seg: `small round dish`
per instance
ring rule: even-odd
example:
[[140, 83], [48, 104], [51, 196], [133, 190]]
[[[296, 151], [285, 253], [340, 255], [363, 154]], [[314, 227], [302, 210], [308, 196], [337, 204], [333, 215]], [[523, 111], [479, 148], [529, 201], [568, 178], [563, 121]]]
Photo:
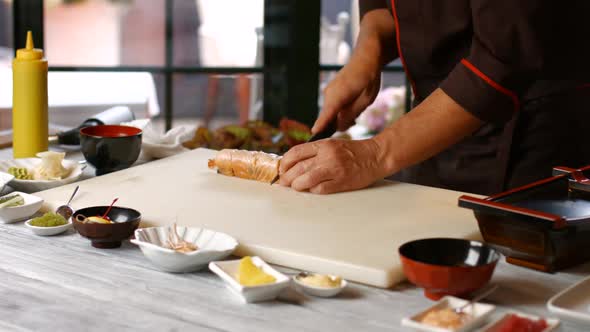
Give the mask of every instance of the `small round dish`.
[[[64, 178], [60, 180], [25, 180], [13, 179], [7, 184], [14, 189], [27, 193], [31, 193], [45, 190], [65, 185], [77, 181], [81, 176], [85, 167], [85, 166], [76, 161], [63, 159], [62, 163], [63, 167], [69, 170], [69, 174]], [[12, 167], [25, 168], [29, 170], [33, 169], [41, 162], [41, 158], [21, 158], [23, 159], [4, 160], [0, 160], [0, 172], [7, 173], [9, 168]]]
[[[297, 289], [298, 289], [309, 295], [326, 298], [329, 297], [333, 297], [339, 294], [343, 289], [347, 287], [347, 280], [342, 279], [341, 283], [339, 287], [321, 287], [308, 285], [303, 282], [299, 279], [301, 274], [298, 274], [294, 276], [293, 275], [292, 279]], [[333, 278], [335, 276], [329, 276]]]
[[35, 234], [41, 236], [51, 236], [63, 233], [69, 229], [70, 229], [72, 225], [72, 221], [70, 220], [69, 219], [67, 223], [63, 225], [51, 227], [45, 227], [33, 226], [30, 224], [32, 220], [32, 219], [25, 221], [25, 226], [29, 229]]
[[72, 217], [74, 227], [79, 234], [89, 239], [93, 247], [101, 249], [108, 249], [120, 247], [123, 241], [131, 237], [134, 231], [138, 228], [141, 218], [141, 214], [137, 211], [133, 209], [123, 207], [113, 206], [107, 215], [114, 223], [110, 224], [90, 223], [84, 223], [77, 220], [77, 215], [82, 215], [87, 217], [96, 216], [102, 216], [107, 210], [109, 206], [96, 206], [82, 209], [75, 211]]
[[155, 266], [159, 269], [166, 272], [181, 273], [192, 272], [197, 271], [207, 266], [210, 262], [214, 261], [221, 260], [232, 254], [238, 244], [234, 238], [224, 233], [202, 228], [177, 226], [177, 232], [180, 238], [197, 246], [198, 250], [187, 253], [178, 252], [164, 247], [167, 242], [169, 235], [173, 230], [170, 226], [164, 226], [162, 227], [152, 227], [139, 229], [135, 230], [135, 238], [130, 241], [139, 246], [143, 254]]
[[0, 223], [11, 223], [26, 220], [37, 212], [38, 212], [42, 205], [44, 201], [42, 198], [32, 195], [21, 192], [14, 192], [4, 196], [8, 196], [18, 194], [24, 199], [24, 204], [20, 206], [0, 208]]

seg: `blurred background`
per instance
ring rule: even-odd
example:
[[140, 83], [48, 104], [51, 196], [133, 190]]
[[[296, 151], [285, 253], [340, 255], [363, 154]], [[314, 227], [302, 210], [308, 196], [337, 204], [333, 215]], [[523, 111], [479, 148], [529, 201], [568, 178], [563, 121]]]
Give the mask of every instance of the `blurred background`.
[[[33, 30], [36, 47], [43, 48], [50, 66], [49, 88], [50, 122], [65, 126], [74, 126], [90, 115], [114, 105], [128, 105], [139, 117], [150, 116], [166, 130], [178, 124], [193, 123], [215, 127], [228, 123], [239, 123], [251, 119], [263, 119], [275, 125], [282, 117], [289, 117], [311, 125], [322, 105], [321, 91], [337, 70], [349, 60], [358, 28], [358, 0], [45, 0], [0, 0], [0, 130], [10, 128], [11, 82], [10, 68], [15, 48], [23, 47], [27, 30]], [[406, 83], [400, 63], [394, 62], [384, 72], [383, 87], [405, 87]]]

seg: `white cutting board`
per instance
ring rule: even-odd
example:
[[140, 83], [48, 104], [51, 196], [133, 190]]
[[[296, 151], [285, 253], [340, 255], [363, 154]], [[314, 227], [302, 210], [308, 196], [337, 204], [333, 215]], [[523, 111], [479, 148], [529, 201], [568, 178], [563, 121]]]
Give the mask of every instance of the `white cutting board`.
[[[213, 150], [199, 149], [194, 151], [80, 182], [80, 191], [72, 204], [74, 208], [109, 204], [114, 197], [119, 197], [118, 205], [138, 209], [143, 215], [142, 226], [167, 225], [177, 221], [179, 225], [192, 225], [226, 232], [239, 240], [238, 255], [257, 255], [269, 262], [284, 266], [324, 273], [340, 275], [346, 279], [379, 287], [388, 288], [404, 279], [397, 250], [400, 245], [410, 240], [429, 237], [447, 237], [479, 239], [480, 234], [472, 211], [457, 207], [457, 199], [462, 193], [421, 186], [384, 181], [368, 189], [324, 196], [297, 192], [289, 188], [220, 175], [207, 168], [207, 160], [215, 155]], [[46, 201], [46, 208], [53, 209], [67, 200], [76, 184], [72, 184], [39, 193]]]

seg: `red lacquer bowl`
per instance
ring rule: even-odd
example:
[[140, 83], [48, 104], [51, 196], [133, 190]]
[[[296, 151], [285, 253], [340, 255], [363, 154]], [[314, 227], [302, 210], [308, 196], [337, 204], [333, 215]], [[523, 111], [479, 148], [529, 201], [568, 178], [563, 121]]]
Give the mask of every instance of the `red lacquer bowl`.
[[408, 242], [399, 247], [399, 253], [404, 273], [409, 280], [416, 285], [423, 288], [426, 297], [433, 300], [437, 300], [446, 295], [463, 297], [487, 284], [490, 280], [500, 255], [496, 250], [480, 242], [459, 239], [443, 238], [431, 238]]

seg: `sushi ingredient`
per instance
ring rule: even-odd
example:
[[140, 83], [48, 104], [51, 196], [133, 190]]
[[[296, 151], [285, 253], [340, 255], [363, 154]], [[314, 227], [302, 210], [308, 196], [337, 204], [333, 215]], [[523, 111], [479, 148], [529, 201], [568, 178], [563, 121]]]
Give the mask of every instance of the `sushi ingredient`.
[[212, 169], [216, 168], [218, 173], [225, 175], [230, 176], [270, 183], [278, 176], [279, 169], [280, 157], [276, 155], [267, 153], [242, 150], [234, 150], [226, 149], [218, 152], [215, 159], [210, 159], [207, 166]]
[[456, 312], [450, 308], [446, 308], [442, 309], [435, 309], [428, 312], [421, 320], [422, 323], [426, 324], [431, 326], [444, 328], [453, 330], [458, 329], [465, 324], [465, 323], [470, 317], [470, 315], [464, 313], [460, 314]]
[[187, 241], [180, 237], [177, 231], [176, 223], [174, 223], [171, 230], [168, 234], [168, 239], [166, 244], [166, 248], [174, 250], [177, 252], [184, 253], [194, 252], [194, 251], [198, 250], [198, 246], [194, 244]]
[[34, 178], [33, 177], [26, 168], [22, 167], [9, 167], [8, 169], [8, 173], [14, 176], [16, 179], [21, 180], [31, 180]]
[[38, 157], [41, 158], [41, 163], [33, 169], [33, 179], [38, 180], [60, 180], [68, 175], [70, 171], [63, 167], [62, 162], [65, 156], [64, 152], [45, 151], [37, 154]]
[[303, 283], [309, 286], [327, 288], [336, 288], [342, 286], [342, 278], [338, 276], [333, 277], [333, 276], [318, 274], [310, 274], [306, 276], [298, 276], [297, 279]]
[[97, 223], [106, 224], [111, 224], [114, 222], [110, 220], [99, 216], [92, 216], [87, 218], [87, 222]]
[[13, 194], [15, 195], [8, 195], [1, 198], [0, 199], [0, 208], [15, 207], [24, 205], [25, 202], [23, 197], [18, 194]]
[[544, 319], [534, 320], [519, 316], [515, 314], [509, 314], [503, 319], [487, 331], [492, 332], [540, 332], [545, 330], [548, 326], [547, 322]]
[[44, 216], [33, 218], [30, 223], [31, 226], [42, 227], [52, 227], [59, 226], [67, 224], [67, 222], [62, 216], [52, 212], [48, 212], [43, 215]]
[[241, 285], [246, 286], [255, 286], [268, 284], [276, 282], [276, 278], [273, 276], [264, 272], [261, 268], [257, 267], [249, 256], [241, 258], [236, 278]]

